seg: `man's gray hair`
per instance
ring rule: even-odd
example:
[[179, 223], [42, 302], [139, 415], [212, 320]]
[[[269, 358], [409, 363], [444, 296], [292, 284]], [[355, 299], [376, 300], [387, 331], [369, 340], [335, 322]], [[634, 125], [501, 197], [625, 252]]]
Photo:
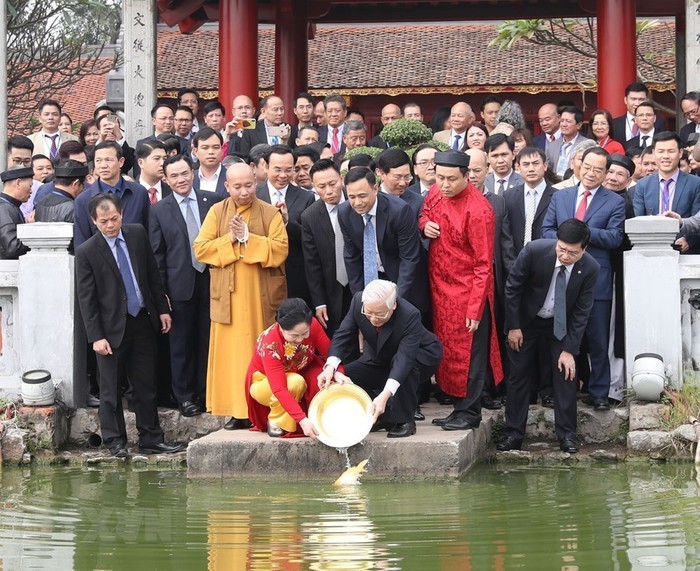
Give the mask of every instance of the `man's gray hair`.
[[574, 147], [570, 156], [573, 158], [576, 154], [580, 152], [584, 152], [589, 149], [598, 146], [597, 142], [591, 139], [585, 139], [580, 142]]
[[369, 283], [365, 288], [362, 294], [362, 300], [363, 304], [384, 302], [387, 308], [392, 308], [396, 302], [397, 298], [397, 285], [390, 281], [377, 279]]
[[366, 125], [362, 121], [356, 120], [350, 120], [345, 122], [345, 128], [344, 133], [351, 131], [361, 130], [366, 131], [367, 129]]
[[521, 107], [517, 102], [510, 100], [506, 100], [502, 105], [497, 116], [497, 121], [500, 123], [508, 123], [516, 129], [523, 129], [527, 128], [523, 112]]

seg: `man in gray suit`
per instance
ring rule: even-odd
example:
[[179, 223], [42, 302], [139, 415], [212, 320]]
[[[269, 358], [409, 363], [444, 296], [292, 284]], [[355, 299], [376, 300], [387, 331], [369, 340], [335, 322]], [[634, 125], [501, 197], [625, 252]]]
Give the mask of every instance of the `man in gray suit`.
[[488, 137], [484, 146], [484, 150], [487, 156], [489, 164], [492, 170], [487, 176], [484, 183], [485, 190], [497, 195], [501, 195], [507, 190], [515, 187], [523, 183], [523, 180], [519, 174], [513, 170], [514, 154], [514, 142], [511, 137], [502, 133], [498, 133]]
[[574, 106], [568, 106], [561, 109], [560, 129], [562, 136], [550, 144], [546, 151], [547, 161], [551, 168], [557, 175], [562, 177], [569, 167], [573, 150], [579, 142], [587, 138], [580, 131], [583, 125], [583, 112], [578, 108]]

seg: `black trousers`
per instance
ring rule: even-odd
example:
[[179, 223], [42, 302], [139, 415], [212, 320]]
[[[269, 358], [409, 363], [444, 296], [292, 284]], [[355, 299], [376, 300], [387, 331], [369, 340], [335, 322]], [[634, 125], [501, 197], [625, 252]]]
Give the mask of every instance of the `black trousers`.
[[553, 336], [553, 319], [544, 319], [537, 317], [531, 326], [523, 330], [523, 342], [519, 352], [508, 349], [511, 363], [510, 375], [507, 380], [506, 422], [508, 434], [523, 440], [525, 433], [529, 403], [530, 381], [538, 359], [538, 344], [543, 343], [549, 346], [550, 363], [552, 374], [552, 386], [554, 402], [556, 436], [559, 440], [576, 438], [577, 413], [576, 390], [576, 382], [564, 380], [564, 375], [558, 368], [557, 364], [561, 351], [561, 342]]
[[159, 423], [156, 399], [155, 363], [156, 355], [156, 334], [145, 309], [137, 317], [127, 316], [125, 332], [121, 345], [117, 348], [112, 347], [113, 355], [96, 355], [99, 374], [100, 396], [99, 416], [103, 441], [107, 447], [120, 443], [126, 445], [127, 438], [121, 397], [119, 387], [124, 378], [128, 378], [132, 393], [132, 404], [136, 417], [136, 424], [141, 445], [149, 445], [163, 442], [163, 433]]
[[[418, 388], [421, 371], [417, 365], [406, 379], [395, 379], [402, 384], [393, 397], [389, 399], [386, 410], [382, 418], [392, 423], [405, 423], [414, 421], [414, 415], [418, 402]], [[376, 398], [383, 390], [391, 369], [391, 365], [373, 361], [363, 355], [363, 356], [345, 366], [345, 374], [351, 378], [353, 382], [365, 390], [372, 399]]]
[[478, 425], [481, 420], [481, 398], [486, 381], [489, 364], [489, 346], [491, 323], [490, 308], [487, 300], [478, 329], [473, 335], [467, 384], [467, 392], [466, 397], [453, 397], [455, 416], [467, 419], [474, 424]]
[[171, 301], [173, 325], [169, 334], [170, 350], [170, 359], [172, 374], [172, 390], [178, 404], [205, 400], [207, 363], [210, 332], [210, 308], [209, 275], [206, 269], [204, 273], [196, 272], [194, 289], [192, 299], [185, 301]]

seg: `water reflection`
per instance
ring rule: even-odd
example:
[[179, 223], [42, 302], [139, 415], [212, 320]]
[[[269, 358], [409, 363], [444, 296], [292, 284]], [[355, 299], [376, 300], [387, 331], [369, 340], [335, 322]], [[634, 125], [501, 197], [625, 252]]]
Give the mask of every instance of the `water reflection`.
[[622, 466], [534, 468], [479, 466], [460, 483], [365, 483], [356, 488], [334, 489], [329, 483], [261, 482], [250, 480], [189, 481], [183, 472], [115, 468], [90, 470], [67, 468], [0, 471], [0, 569], [13, 569], [178, 569], [239, 570], [243, 571], [363, 569], [398, 570], [572, 570], [685, 569], [700, 565], [699, 492], [691, 466], [628, 465]]

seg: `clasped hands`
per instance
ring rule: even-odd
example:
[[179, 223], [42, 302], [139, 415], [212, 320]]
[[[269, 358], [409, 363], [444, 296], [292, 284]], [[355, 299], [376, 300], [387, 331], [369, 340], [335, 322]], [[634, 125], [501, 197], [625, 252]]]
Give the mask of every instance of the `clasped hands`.
[[230, 235], [230, 239], [232, 243], [234, 243], [240, 240], [244, 240], [246, 235], [247, 226], [240, 214], [235, 214], [231, 219], [229, 223]]

